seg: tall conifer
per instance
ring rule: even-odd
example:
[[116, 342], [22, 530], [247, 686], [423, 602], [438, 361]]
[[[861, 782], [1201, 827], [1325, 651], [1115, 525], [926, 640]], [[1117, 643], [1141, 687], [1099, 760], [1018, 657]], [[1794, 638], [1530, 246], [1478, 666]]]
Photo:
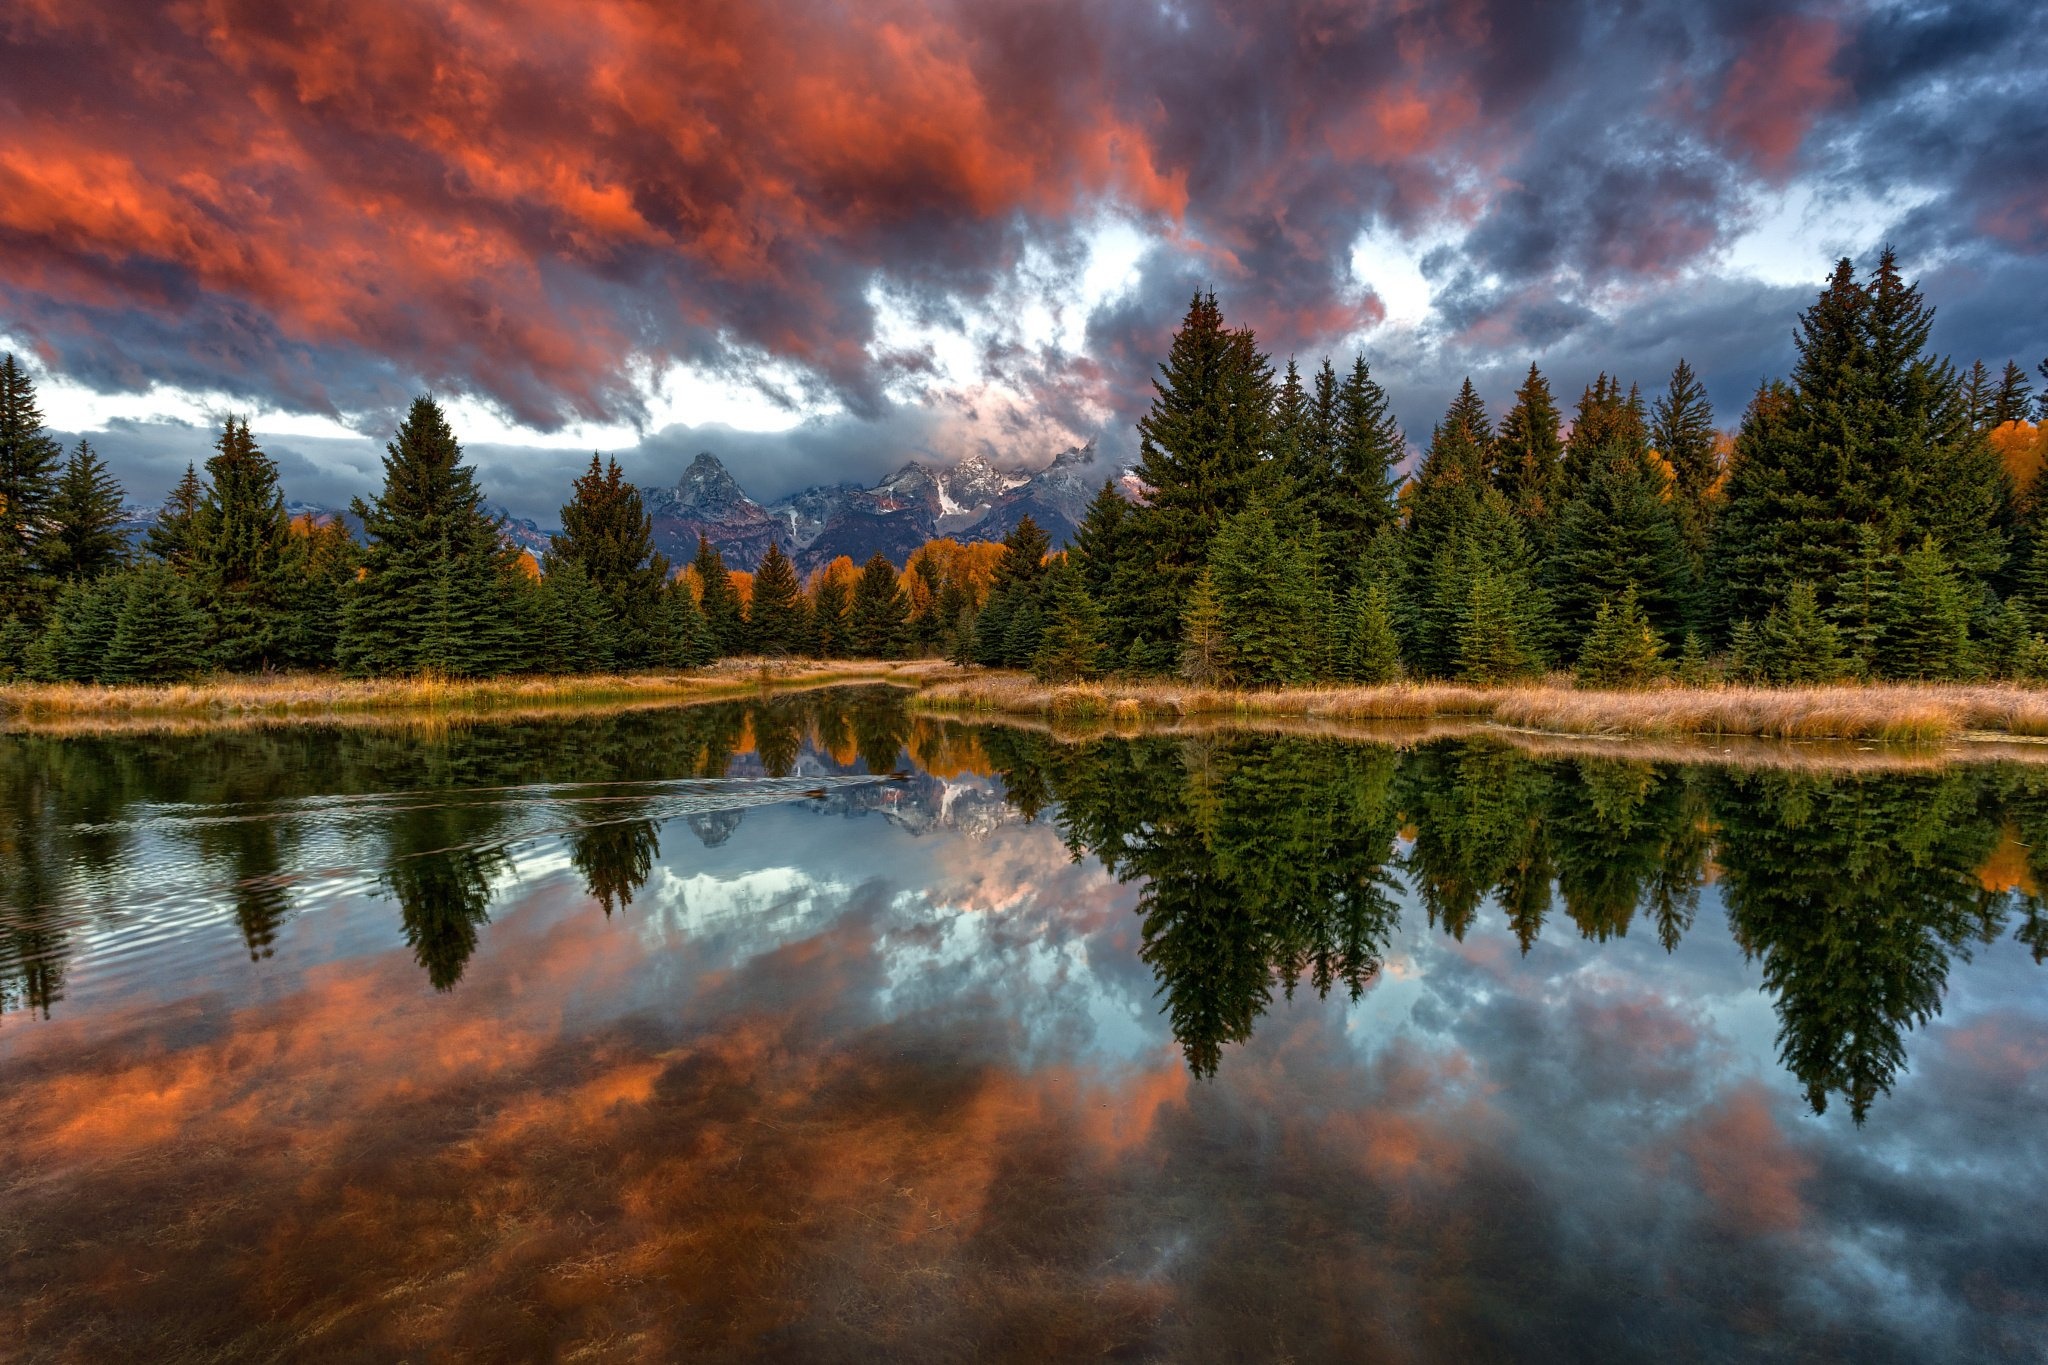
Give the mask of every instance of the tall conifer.
[[1533, 362], [1497, 432], [1492, 459], [1495, 481], [1518, 516], [1541, 542], [1547, 542], [1549, 527], [1561, 504], [1561, 456], [1560, 415], [1547, 380]]
[[33, 380], [11, 353], [0, 358], [0, 621], [13, 616], [26, 621], [40, 618], [46, 587], [36, 570], [38, 542], [50, 504], [57, 493], [57, 475], [62, 453], [58, 443], [45, 431]]
[[591, 588], [608, 600], [617, 664], [628, 669], [656, 662], [662, 650], [664, 591], [670, 569], [667, 559], [653, 548], [651, 521], [637, 487], [625, 480], [616, 459], [602, 463], [594, 453], [587, 471], [574, 481], [572, 500], [561, 509], [562, 532], [552, 538], [542, 563], [543, 573], [550, 576], [563, 564], [580, 563]]
[[207, 462], [207, 490], [194, 524], [188, 570], [196, 599], [209, 619], [211, 659], [216, 666], [233, 672], [261, 668], [280, 662], [287, 594], [285, 557], [290, 533], [276, 465], [257, 445], [245, 419], [226, 418], [214, 455]]
[[693, 563], [701, 593], [698, 603], [720, 656], [731, 656], [745, 652], [748, 646], [748, 634], [739, 595], [719, 550], [700, 532], [698, 549]]
[[44, 572], [55, 582], [84, 582], [119, 567], [127, 556], [127, 542], [117, 529], [122, 518], [122, 490], [87, 442], [81, 439], [67, 458], [49, 506], [48, 530], [39, 543], [39, 555]]
[[853, 590], [848, 619], [851, 651], [855, 657], [885, 659], [900, 658], [904, 646], [908, 619], [908, 602], [900, 587], [896, 571], [886, 556], [878, 551], [865, 564]]
[[755, 574], [749, 614], [749, 625], [755, 649], [764, 654], [778, 656], [801, 652], [808, 629], [804, 609], [805, 605], [792, 563], [776, 541], [772, 541]]
[[170, 494], [155, 520], [145, 534], [143, 548], [149, 554], [182, 572], [189, 567], [194, 531], [200, 507], [205, 500], [206, 490], [194, 466], [188, 463], [186, 471]]

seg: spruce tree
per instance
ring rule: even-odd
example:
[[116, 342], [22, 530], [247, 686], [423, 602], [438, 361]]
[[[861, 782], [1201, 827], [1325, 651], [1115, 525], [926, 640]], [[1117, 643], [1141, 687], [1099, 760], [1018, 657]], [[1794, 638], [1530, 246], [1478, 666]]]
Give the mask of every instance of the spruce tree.
[[131, 586], [125, 574], [113, 573], [89, 582], [69, 582], [61, 589], [45, 619], [44, 632], [30, 652], [28, 675], [42, 681], [96, 681], [101, 677], [109, 649]]
[[1372, 582], [1353, 588], [1348, 599], [1349, 618], [1340, 673], [1345, 680], [1366, 685], [1377, 685], [1397, 681], [1401, 671], [1399, 647], [1395, 629], [1391, 597], [1384, 583]]
[[1533, 362], [1496, 434], [1491, 458], [1494, 481], [1538, 544], [1547, 543], [1549, 527], [1560, 507], [1563, 441], [1560, 435], [1560, 415], [1547, 380]]
[[[1437, 581], [1453, 543], [1470, 535], [1489, 487], [1488, 471], [1492, 434], [1483, 406], [1468, 378], [1440, 424], [1435, 428], [1409, 498], [1408, 520], [1400, 539], [1403, 627], [1421, 672], [1440, 675], [1451, 671], [1452, 640], [1444, 619], [1461, 610], [1468, 584], [1447, 585]], [[1499, 504], [1514, 516], [1503, 497]]]
[[1458, 616], [1453, 658], [1454, 673], [1460, 680], [1481, 683], [1497, 683], [1525, 677], [1541, 671], [1541, 657], [1529, 639], [1513, 585], [1505, 575], [1487, 566], [1469, 577], [1464, 609]]
[[1672, 501], [1677, 522], [1695, 578], [1703, 572], [1712, 526], [1711, 490], [1719, 475], [1712, 410], [1704, 386], [1682, 357], [1674, 368], [1666, 392], [1652, 404], [1651, 443], [1672, 471]]
[[1210, 571], [1206, 569], [1196, 579], [1182, 619], [1181, 675], [1200, 686], [1222, 686], [1232, 678], [1232, 661], [1229, 641], [1225, 630], [1219, 597]]
[[671, 667], [698, 668], [713, 662], [718, 656], [716, 643], [707, 620], [697, 604], [687, 584], [678, 577], [671, 579], [665, 587], [662, 600], [666, 621], [664, 642], [666, 653], [663, 661]]
[[48, 529], [37, 546], [44, 574], [55, 583], [75, 583], [94, 579], [119, 567], [127, 557], [127, 542], [117, 529], [122, 519], [123, 491], [86, 441], [80, 440], [65, 462], [48, 509]]
[[698, 550], [693, 562], [701, 593], [698, 602], [720, 656], [725, 657], [745, 652], [748, 642], [746, 625], [739, 596], [720, 552], [700, 532]]
[[1128, 647], [1129, 637], [1119, 632], [1131, 626], [1130, 612], [1117, 609], [1117, 596], [1124, 582], [1128, 581], [1133, 517], [1132, 507], [1113, 481], [1105, 480], [1077, 526], [1069, 553], [1092, 600], [1105, 612], [1105, 640], [1118, 651]]
[[1568, 638], [1582, 638], [1602, 604], [1631, 591], [1664, 640], [1680, 639], [1691, 613], [1693, 591], [1690, 566], [1676, 516], [1670, 478], [1643, 450], [1628, 442], [1607, 452], [1604, 458], [1585, 453], [1586, 473], [1560, 511], [1546, 574], [1558, 627]]
[[1662, 643], [1631, 586], [1614, 598], [1601, 602], [1580, 654], [1576, 676], [1581, 687], [1616, 689], [1641, 687], [1663, 674]]
[[1268, 455], [1273, 389], [1271, 367], [1249, 330], [1229, 330], [1212, 293], [1195, 294], [1160, 371], [1151, 408], [1139, 422], [1140, 458], [1136, 472], [1149, 491], [1134, 519], [1147, 561], [1146, 572], [1134, 582], [1140, 596], [1121, 605], [1127, 617], [1118, 623], [1119, 634], [1131, 636], [1178, 613], [1186, 592], [1206, 561], [1209, 543], [1224, 519], [1236, 513], [1253, 493], [1271, 483]]
[[498, 673], [518, 665], [517, 601], [524, 588], [516, 552], [502, 544], [496, 523], [483, 511], [480, 491], [441, 409], [430, 397], [416, 397], [384, 456], [384, 486], [375, 501], [351, 503], [369, 541], [359, 580], [350, 587], [343, 610], [339, 655], [343, 667], [357, 673], [436, 673], [471, 677]]
[[1837, 682], [1849, 674], [1851, 664], [1842, 649], [1838, 631], [1822, 614], [1813, 585], [1802, 580], [1790, 584], [1783, 601], [1768, 612], [1761, 625], [1749, 633], [1740, 652], [1745, 671], [1768, 682], [1786, 685], [1810, 685]]
[[1704, 642], [1697, 632], [1687, 631], [1677, 664], [1677, 679], [1683, 685], [1689, 687], [1707, 687], [1717, 681], [1713, 664], [1708, 656]]
[[107, 683], [157, 683], [181, 680], [202, 672], [206, 663], [208, 620], [193, 599], [184, 580], [163, 564], [145, 563], [126, 575], [126, 594], [99, 674]]
[[[1336, 398], [1336, 422], [1330, 445], [1329, 468], [1317, 475], [1326, 480], [1326, 491], [1319, 505], [1323, 563], [1333, 591], [1344, 591], [1359, 582], [1369, 547], [1380, 534], [1395, 525], [1397, 518], [1395, 468], [1405, 455], [1405, 438], [1384, 390], [1373, 378], [1362, 355], [1344, 378]], [[1323, 374], [1331, 373], [1326, 361]]]
[[1970, 667], [1969, 606], [1965, 588], [1931, 537], [1900, 558], [1895, 589], [1890, 599], [1881, 657], [1884, 672], [1891, 677], [1924, 680], [1941, 680], [1967, 676]]
[[307, 517], [292, 522], [285, 554], [285, 587], [283, 624], [279, 642], [280, 661], [289, 668], [329, 669], [337, 665], [344, 603], [355, 582], [363, 558], [361, 549], [339, 518], [316, 523]]
[[1045, 624], [1031, 666], [1035, 676], [1044, 681], [1067, 682], [1096, 678], [1103, 670], [1104, 645], [1102, 641], [1101, 614], [1087, 590], [1082, 574], [1071, 562], [1064, 560], [1048, 574], [1045, 598], [1047, 608]]
[[1882, 671], [1881, 653], [1895, 585], [1895, 556], [1885, 550], [1880, 530], [1867, 524], [1858, 528], [1856, 549], [1833, 591], [1834, 607], [1827, 613], [1834, 624], [1855, 671], [1862, 676], [1878, 676]]
[[900, 657], [904, 647], [908, 616], [908, 602], [900, 587], [896, 571], [886, 556], [878, 551], [865, 564], [855, 584], [848, 616], [851, 653], [858, 658], [889, 659]]
[[1527, 667], [1540, 669], [1547, 657], [1552, 626], [1547, 595], [1536, 582], [1534, 559], [1518, 520], [1498, 489], [1487, 488], [1473, 501], [1462, 522], [1451, 529], [1426, 572], [1417, 579], [1422, 596], [1416, 610], [1412, 653], [1421, 672], [1441, 676], [1461, 672], [1460, 658], [1474, 600], [1474, 583], [1483, 576], [1495, 581], [1500, 609], [1513, 618], [1515, 647], [1527, 657]]
[[1650, 450], [1650, 433], [1639, 393], [1633, 387], [1624, 394], [1617, 379], [1603, 373], [1582, 393], [1562, 459], [1562, 497], [1570, 497], [1598, 470], [1620, 454], [1642, 456]]
[[814, 652], [819, 659], [834, 659], [847, 657], [852, 647], [850, 620], [850, 596], [846, 580], [828, 572], [819, 582], [814, 603], [810, 614]]
[[46, 593], [44, 581], [36, 571], [39, 541], [50, 506], [57, 494], [58, 468], [63, 455], [57, 442], [45, 431], [33, 380], [11, 353], [0, 358], [0, 619], [14, 617], [26, 622], [40, 619]]
[[1226, 521], [1211, 545], [1208, 570], [1220, 608], [1223, 631], [1228, 642], [1232, 676], [1239, 685], [1253, 687], [1296, 685], [1310, 681], [1320, 620], [1309, 579], [1313, 571], [1299, 541], [1283, 541], [1268, 507], [1256, 496], [1243, 510]]
[[193, 526], [189, 571], [195, 597], [210, 622], [210, 659], [216, 667], [235, 672], [270, 667], [279, 661], [287, 592], [285, 558], [290, 531], [275, 463], [258, 447], [245, 420], [229, 417], [216, 444], [216, 454], [206, 463], [208, 486]]
[[781, 656], [801, 652], [808, 629], [805, 613], [805, 604], [793, 565], [774, 540], [755, 574], [749, 616], [749, 627], [755, 649], [766, 655]]
[[536, 662], [544, 672], [560, 674], [609, 672], [615, 665], [618, 624], [613, 598], [594, 582], [581, 559], [561, 559], [539, 584], [539, 638], [536, 643]]
[[1990, 425], [1994, 427], [2010, 422], [2027, 421], [2032, 411], [2032, 384], [2023, 368], [2013, 360], [2008, 360], [1991, 399]]
[[200, 508], [206, 497], [206, 490], [194, 466], [188, 463], [188, 467], [145, 535], [143, 547], [147, 553], [183, 573], [189, 566], [194, 531]]
[[637, 487], [625, 480], [616, 459], [602, 463], [594, 453], [587, 471], [574, 481], [572, 500], [561, 509], [562, 532], [552, 538], [541, 565], [544, 576], [552, 576], [563, 564], [580, 563], [590, 586], [606, 598], [613, 623], [617, 665], [628, 669], [657, 662], [662, 649], [664, 587], [671, 573], [667, 558], [653, 549], [651, 522]]

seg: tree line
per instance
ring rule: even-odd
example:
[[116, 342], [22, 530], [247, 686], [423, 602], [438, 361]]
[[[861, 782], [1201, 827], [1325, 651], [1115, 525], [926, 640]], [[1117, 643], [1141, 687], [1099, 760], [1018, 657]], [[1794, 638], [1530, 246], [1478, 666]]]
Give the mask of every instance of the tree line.
[[1732, 434], [1719, 432], [1702, 383], [1683, 359], [1654, 398], [1603, 373], [1566, 414], [1535, 364], [1496, 422], [1468, 380], [1433, 429], [1412, 477], [1400, 479], [1407, 438], [1367, 363], [1277, 372], [1250, 329], [1228, 325], [1212, 293], [1197, 294], [1174, 336], [1140, 429], [1139, 500], [1105, 483], [1064, 552], [1028, 517], [999, 546], [930, 541], [899, 570], [886, 556], [832, 562], [803, 579], [778, 542], [751, 573], [733, 569], [707, 540], [678, 572], [655, 549], [638, 490], [597, 456], [574, 485], [559, 533], [538, 560], [504, 543], [440, 407], [418, 398], [386, 450], [383, 490], [351, 505], [366, 534], [286, 515], [276, 467], [241, 421], [229, 418], [204, 469], [190, 468], [138, 548], [120, 536], [121, 491], [84, 440], [66, 455], [43, 429], [30, 379], [11, 356], [0, 362], [0, 677], [127, 682], [272, 668], [463, 676], [692, 667], [735, 654], [892, 658], [918, 654], [1033, 671], [1050, 680], [1175, 673], [1200, 683], [1254, 687], [1430, 677], [1494, 683], [1570, 668], [1588, 685], [1636, 686], [1662, 678], [1808, 683], [1860, 678], [2048, 680], [2048, 403], [2017, 364], [1962, 369], [1927, 348], [1933, 312], [1887, 250], [1866, 282], [1845, 259], [1798, 322], [1793, 375], [1761, 384]]

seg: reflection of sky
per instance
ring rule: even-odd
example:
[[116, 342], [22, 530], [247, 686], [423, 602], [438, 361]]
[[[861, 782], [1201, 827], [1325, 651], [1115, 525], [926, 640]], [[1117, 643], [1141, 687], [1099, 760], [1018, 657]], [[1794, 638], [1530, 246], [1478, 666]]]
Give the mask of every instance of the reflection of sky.
[[[1776, 1021], [1708, 888], [1694, 928], [1670, 955], [1646, 932], [1594, 944], [1558, 916], [1525, 958], [1496, 910], [1455, 943], [1410, 903], [1381, 974], [1356, 1002], [1279, 993], [1250, 1042], [1228, 1049], [1213, 1082], [1188, 1078], [1137, 953], [1136, 890], [1071, 857], [1044, 819], [977, 834], [793, 804], [751, 810], [716, 847], [669, 822], [653, 874], [623, 911], [602, 917], [557, 844], [527, 848], [459, 987], [436, 995], [410, 958], [391, 901], [360, 897], [312, 907], [287, 926], [273, 959], [252, 963], [230, 922], [172, 930], [156, 955], [107, 933], [85, 947], [54, 1020], [0, 1027], [0, 1119], [14, 1138], [0, 1162], [0, 1204], [33, 1244], [2, 1287], [20, 1302], [29, 1276], [66, 1286], [38, 1298], [27, 1325], [56, 1342], [84, 1312], [166, 1317], [214, 1340], [270, 1314], [333, 1322], [337, 1346], [467, 1340], [490, 1304], [520, 1301], [564, 1343], [621, 1331], [659, 1357], [687, 1346], [827, 1358], [879, 1351], [943, 1358], [1005, 1320], [1032, 1324], [1044, 1357], [1118, 1344], [1189, 1358], [1354, 1354], [1625, 1357], [1676, 1349], [1710, 1358], [1756, 1349], [1869, 1358], [2026, 1358], [2043, 1326], [2048, 1009], [2023, 948], [2006, 939], [1954, 968], [1942, 1017], [1909, 1038], [1910, 1068], [1859, 1130], [1838, 1107], [1816, 1119], [1775, 1058]], [[171, 1275], [244, 1305], [239, 1325], [204, 1324], [129, 1276]], [[383, 1259], [336, 1252], [329, 1225], [387, 1245]], [[150, 1229], [161, 1218], [190, 1231], [176, 1256]], [[715, 1325], [678, 1306], [718, 1302]]]

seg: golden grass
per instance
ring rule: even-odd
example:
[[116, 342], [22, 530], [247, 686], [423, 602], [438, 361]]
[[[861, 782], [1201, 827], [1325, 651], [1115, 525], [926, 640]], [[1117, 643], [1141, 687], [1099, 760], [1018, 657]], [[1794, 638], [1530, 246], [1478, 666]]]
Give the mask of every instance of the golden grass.
[[1059, 721], [1169, 719], [1197, 716], [1290, 716], [1341, 721], [1475, 719], [1496, 725], [1558, 734], [1864, 740], [1887, 744], [1946, 743], [1984, 736], [2048, 737], [2048, 692], [1997, 684], [1857, 685], [1781, 689], [1737, 686], [1611, 691], [1578, 690], [1562, 679], [1500, 687], [1437, 683], [1251, 691], [1203, 688], [1163, 680], [1049, 685], [1015, 673], [981, 673], [926, 685], [915, 703], [926, 709], [996, 715], [1039, 715]]
[[565, 712], [676, 704], [750, 694], [759, 690], [876, 682], [915, 686], [941, 666], [925, 660], [894, 664], [877, 661], [816, 662], [793, 660], [734, 659], [696, 671], [481, 679], [415, 678], [348, 679], [329, 674], [285, 674], [233, 677], [161, 686], [103, 686], [83, 684], [17, 684], [0, 687], [0, 728], [15, 730], [134, 730], [201, 727], [223, 723], [317, 722], [384, 717], [411, 722], [426, 717], [473, 715], [505, 719]]

